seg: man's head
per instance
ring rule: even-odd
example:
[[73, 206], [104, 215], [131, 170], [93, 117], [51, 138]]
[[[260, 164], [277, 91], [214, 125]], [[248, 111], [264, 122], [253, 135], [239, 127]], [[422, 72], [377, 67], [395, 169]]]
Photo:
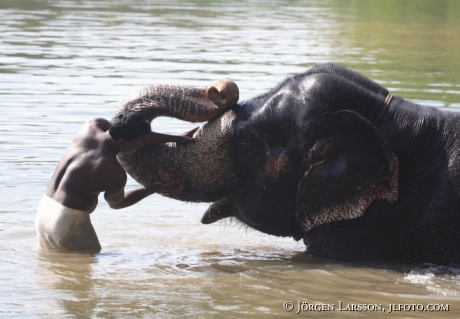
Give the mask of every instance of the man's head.
[[113, 117], [110, 122], [109, 133], [112, 139], [117, 142], [121, 152], [132, 154], [140, 147], [145, 146], [142, 137], [151, 132], [151, 124], [143, 118], [138, 112], [128, 110], [124, 110]]

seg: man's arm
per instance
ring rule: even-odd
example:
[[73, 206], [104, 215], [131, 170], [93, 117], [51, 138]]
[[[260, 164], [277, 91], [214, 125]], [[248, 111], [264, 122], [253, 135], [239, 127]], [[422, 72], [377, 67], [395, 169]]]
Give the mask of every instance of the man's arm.
[[152, 184], [146, 187], [143, 187], [132, 190], [126, 191], [124, 189], [125, 183], [121, 188], [110, 190], [105, 191], [104, 196], [109, 205], [113, 209], [119, 209], [131, 206], [131, 205], [135, 204], [146, 197], [156, 192], [159, 192], [163, 194], [171, 194], [178, 193], [182, 192], [184, 188], [184, 184], [179, 181], [175, 181], [168, 183], [161, 183], [161, 182]]
[[145, 136], [145, 145], [151, 145], [155, 144], [171, 142], [175, 142], [180, 144], [184, 144], [188, 143], [195, 142], [195, 138], [192, 138], [193, 134], [200, 128], [196, 126], [196, 128], [181, 135], [171, 135], [153, 132], [151, 132]]

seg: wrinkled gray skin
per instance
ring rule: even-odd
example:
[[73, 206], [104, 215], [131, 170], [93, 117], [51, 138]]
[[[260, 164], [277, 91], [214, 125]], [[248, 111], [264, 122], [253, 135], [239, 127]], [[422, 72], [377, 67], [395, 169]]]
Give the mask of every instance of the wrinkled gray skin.
[[145, 147], [132, 156], [120, 156], [119, 160], [128, 172], [143, 185], [161, 180], [166, 181], [179, 177], [186, 181], [187, 186], [183, 193], [171, 197], [183, 201], [212, 203], [201, 221], [208, 224], [227, 217], [232, 217], [264, 233], [304, 240], [308, 253], [342, 259], [396, 261], [405, 262], [460, 263], [460, 115], [416, 104], [397, 97], [390, 98], [388, 90], [357, 73], [335, 65], [321, 65], [287, 79], [267, 93], [237, 104], [237, 88], [232, 82], [223, 81], [204, 89], [169, 86], [147, 87], [140, 97], [125, 104], [122, 108], [138, 110], [150, 121], [158, 116], [169, 116], [192, 122], [209, 121], [196, 133], [197, 143], [183, 145], [167, 144]]

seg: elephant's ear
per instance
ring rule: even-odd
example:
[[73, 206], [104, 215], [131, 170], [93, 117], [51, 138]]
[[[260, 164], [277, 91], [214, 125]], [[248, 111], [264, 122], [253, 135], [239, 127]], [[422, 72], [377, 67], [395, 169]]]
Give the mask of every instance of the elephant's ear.
[[309, 166], [299, 182], [297, 194], [297, 208], [296, 213], [298, 220], [307, 231], [316, 226], [341, 220], [361, 217], [372, 202], [378, 200], [386, 200], [392, 203], [397, 200], [398, 192], [398, 160], [388, 144], [374, 127], [366, 120], [355, 113], [347, 111], [342, 111], [334, 114], [326, 115], [316, 131], [316, 144], [308, 151]]

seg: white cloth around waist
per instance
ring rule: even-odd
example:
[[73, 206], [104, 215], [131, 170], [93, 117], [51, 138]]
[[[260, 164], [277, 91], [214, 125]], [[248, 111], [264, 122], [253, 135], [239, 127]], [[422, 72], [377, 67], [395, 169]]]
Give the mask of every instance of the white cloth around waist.
[[46, 195], [43, 195], [37, 210], [36, 221], [36, 228], [38, 239], [39, 248], [46, 250], [95, 250], [100, 249], [99, 242], [90, 221], [90, 216], [87, 212], [75, 209], [69, 208], [59, 203]]

